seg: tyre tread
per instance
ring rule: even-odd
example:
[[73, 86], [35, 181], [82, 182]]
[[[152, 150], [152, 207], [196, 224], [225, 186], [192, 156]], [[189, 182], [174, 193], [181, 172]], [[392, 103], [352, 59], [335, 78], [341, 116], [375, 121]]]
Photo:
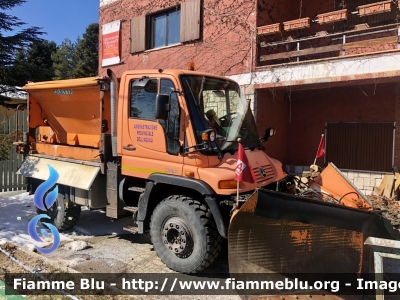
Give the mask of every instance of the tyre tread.
[[[172, 195], [162, 201], [157, 205], [167, 202], [174, 201], [179, 201], [188, 205], [198, 216], [202, 220], [206, 233], [207, 240], [207, 244], [206, 255], [201, 264], [196, 268], [192, 270], [183, 271], [182, 273], [194, 273], [199, 272], [207, 268], [210, 264], [214, 262], [222, 248], [222, 238], [219, 234], [212, 216], [211, 211], [209, 208], [199, 201], [194, 199], [189, 196], [185, 195]], [[162, 262], [166, 265], [171, 269], [170, 265], [173, 264], [171, 261], [165, 260], [161, 258]], [[154, 217], [154, 210], [150, 222], [151, 225]], [[152, 234], [151, 237], [151, 241], [154, 246]]]

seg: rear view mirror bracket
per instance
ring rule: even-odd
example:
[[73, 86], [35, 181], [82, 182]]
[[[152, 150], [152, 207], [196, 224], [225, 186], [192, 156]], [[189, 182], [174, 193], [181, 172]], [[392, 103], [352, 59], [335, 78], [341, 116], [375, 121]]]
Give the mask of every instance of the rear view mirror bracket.
[[264, 136], [260, 138], [260, 142], [262, 143], [267, 141], [269, 137], [271, 137], [275, 135], [277, 130], [272, 127], [268, 127], [265, 131]]

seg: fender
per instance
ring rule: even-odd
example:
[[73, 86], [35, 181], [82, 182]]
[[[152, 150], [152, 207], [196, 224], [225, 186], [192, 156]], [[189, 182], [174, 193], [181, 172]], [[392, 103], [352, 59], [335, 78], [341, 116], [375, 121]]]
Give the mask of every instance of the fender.
[[179, 186], [195, 190], [204, 196], [209, 195], [216, 195], [215, 191], [205, 182], [201, 180], [172, 175], [156, 173], [149, 176], [148, 181], [152, 181], [156, 184], [161, 183], [172, 185]]
[[212, 213], [219, 232], [222, 237], [227, 238], [227, 233], [228, 229], [226, 225], [226, 221], [221, 212], [217, 199], [215, 191], [205, 182], [197, 179], [187, 178], [165, 174], [153, 174], [149, 176], [144, 193], [140, 196], [138, 206], [138, 215], [137, 219], [138, 225], [138, 233], [144, 233], [144, 224], [147, 217], [148, 220], [148, 211], [149, 199], [151, 199], [153, 189], [158, 183], [182, 187], [197, 191], [199, 193], [205, 197], [205, 200]]

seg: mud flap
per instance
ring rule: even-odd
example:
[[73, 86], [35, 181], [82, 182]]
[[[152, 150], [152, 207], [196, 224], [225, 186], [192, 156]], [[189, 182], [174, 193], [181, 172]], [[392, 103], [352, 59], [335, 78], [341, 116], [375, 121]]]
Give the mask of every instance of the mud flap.
[[230, 273], [270, 273], [287, 274], [346, 273], [358, 274], [363, 271], [363, 267], [368, 267], [369, 261], [369, 255], [364, 255], [364, 241], [370, 236], [393, 239], [394, 233], [389, 221], [376, 213], [294, 196], [287, 194], [258, 189], [232, 218], [229, 229], [229, 261]]
[[57, 172], [59, 176], [57, 183], [60, 184], [77, 188], [84, 190], [90, 190], [100, 170], [100, 163], [93, 163], [93, 165], [87, 165], [79, 163], [79, 161], [73, 162], [64, 161], [33, 156], [27, 156], [16, 174], [20, 174], [26, 177], [30, 177], [42, 180], [47, 180], [49, 177], [49, 172], [48, 165], [52, 166]]
[[122, 215], [126, 212], [122, 209], [125, 205], [120, 198], [120, 192], [118, 186], [119, 182], [121, 182], [120, 173], [121, 175], [120, 169], [118, 165], [112, 162], [107, 162], [107, 199], [106, 216], [114, 219], [118, 219], [118, 216]]

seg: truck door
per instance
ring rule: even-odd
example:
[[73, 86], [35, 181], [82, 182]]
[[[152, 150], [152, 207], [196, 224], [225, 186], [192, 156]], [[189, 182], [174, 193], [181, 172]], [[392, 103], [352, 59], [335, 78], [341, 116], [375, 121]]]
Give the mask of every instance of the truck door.
[[155, 120], [155, 101], [157, 93], [168, 94], [177, 88], [173, 78], [150, 77], [150, 83], [146, 88], [133, 86], [132, 83], [140, 78], [132, 76], [126, 80], [125, 95], [123, 101], [123, 111], [124, 119], [122, 123], [122, 174], [138, 177], [146, 178], [153, 173], [162, 173], [182, 176], [183, 154], [182, 156], [181, 146], [183, 139], [183, 131], [180, 130], [180, 124], [184, 124], [184, 116], [181, 112], [178, 95], [173, 93], [170, 100], [171, 108], [168, 120]]

